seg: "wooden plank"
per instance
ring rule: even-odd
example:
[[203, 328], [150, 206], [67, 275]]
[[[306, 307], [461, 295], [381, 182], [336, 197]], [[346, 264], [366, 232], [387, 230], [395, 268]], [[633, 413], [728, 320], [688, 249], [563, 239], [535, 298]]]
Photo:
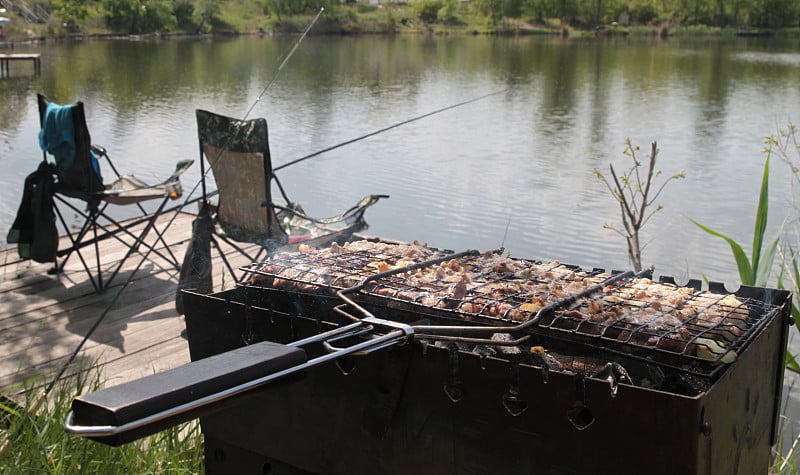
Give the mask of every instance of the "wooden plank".
[[[102, 371], [100, 378], [106, 384], [116, 384], [179, 366], [189, 361], [188, 343], [183, 336], [185, 329], [184, 319], [175, 312], [174, 301], [179, 272], [161, 257], [155, 257], [140, 268], [131, 282], [124, 285], [138, 264], [138, 259], [132, 259], [125, 263], [112, 286], [103, 293], [95, 292], [80, 262], [72, 258], [61, 275], [47, 275], [50, 264], [40, 264], [19, 260], [15, 248], [0, 250], [0, 329], [3, 333], [0, 349], [5, 356], [0, 362], [0, 390], [5, 390], [27, 382], [28, 387], [40, 388], [49, 383], [54, 374], [66, 363], [103, 312], [108, 312], [64, 374], [69, 375], [93, 365]], [[165, 239], [178, 260], [182, 259], [190, 238], [194, 215], [180, 212], [167, 229]], [[99, 242], [104, 269], [115, 267], [128, 251], [127, 245], [112, 238]], [[233, 282], [216, 252], [212, 252], [214, 291], [232, 287]], [[224, 253], [235, 267], [250, 263], [234, 250], [223, 244]], [[257, 245], [243, 245], [251, 252], [256, 253]], [[66, 239], [59, 246], [68, 246]]]

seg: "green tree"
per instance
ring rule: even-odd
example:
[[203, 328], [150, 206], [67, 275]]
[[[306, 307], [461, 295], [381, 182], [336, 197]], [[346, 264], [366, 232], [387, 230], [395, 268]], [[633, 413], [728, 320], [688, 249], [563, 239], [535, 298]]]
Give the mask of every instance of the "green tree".
[[75, 32], [79, 31], [81, 25], [88, 15], [87, 4], [87, 0], [54, 0], [53, 5], [55, 13], [61, 25], [69, 32]]
[[480, 15], [487, 16], [492, 23], [496, 24], [504, 18], [518, 18], [526, 11], [530, 9], [530, 1], [526, 0], [473, 0], [471, 3], [472, 10]]
[[195, 9], [194, 5], [191, 0], [175, 0], [173, 3], [173, 15], [174, 15], [179, 28], [186, 29], [191, 25]]
[[172, 29], [177, 25], [172, 12], [172, 5], [166, 0], [105, 0], [104, 5], [106, 12], [106, 22], [112, 29], [133, 34], [154, 32]]
[[200, 7], [200, 21], [196, 32], [201, 32], [206, 24], [212, 25], [216, 22], [220, 9], [220, 0], [201, 0]]
[[443, 5], [437, 12], [437, 21], [444, 23], [450, 23], [455, 21], [458, 7], [458, 0], [444, 0]]
[[279, 22], [283, 16], [307, 13], [317, 11], [321, 8], [328, 10], [334, 7], [336, 3], [329, 0], [266, 0], [264, 7], [265, 13], [277, 15]]
[[410, 5], [415, 14], [423, 21], [427, 23], [431, 23], [436, 22], [439, 16], [439, 12], [445, 5], [445, 0], [416, 0]]

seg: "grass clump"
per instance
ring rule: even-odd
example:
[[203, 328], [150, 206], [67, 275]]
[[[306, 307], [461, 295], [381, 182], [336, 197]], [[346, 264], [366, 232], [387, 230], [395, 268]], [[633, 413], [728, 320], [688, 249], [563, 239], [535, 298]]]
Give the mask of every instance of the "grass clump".
[[48, 394], [43, 395], [44, 378], [29, 379], [22, 387], [13, 388], [13, 394], [20, 394], [12, 399], [10, 390], [3, 394], [0, 403], [0, 473], [17, 474], [77, 474], [81, 473], [104, 474], [194, 474], [203, 472], [202, 437], [198, 422], [194, 421], [171, 428], [146, 438], [118, 447], [111, 447], [86, 439], [67, 435], [63, 426], [72, 401], [75, 397], [101, 388], [98, 369], [80, 371], [75, 375], [63, 378]]

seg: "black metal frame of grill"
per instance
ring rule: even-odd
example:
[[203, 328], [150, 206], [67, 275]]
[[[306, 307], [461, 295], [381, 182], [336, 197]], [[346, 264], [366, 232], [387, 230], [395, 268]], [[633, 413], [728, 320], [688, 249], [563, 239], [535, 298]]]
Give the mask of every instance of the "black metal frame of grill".
[[[509, 309], [516, 309], [531, 299], [531, 295], [510, 294], [483, 305], [481, 312], [476, 313], [461, 311], [462, 303], [447, 302], [447, 291], [452, 282], [428, 282], [415, 286], [408, 284], [407, 274], [415, 270], [440, 265], [454, 259], [458, 260], [462, 267], [472, 267], [483, 253], [473, 250], [459, 252], [416, 246], [423, 259], [412, 264], [376, 273], [377, 264], [382, 262], [390, 267], [397, 262], [408, 262], [407, 246], [383, 244], [381, 252], [369, 254], [376, 249], [347, 251], [343, 248], [330, 256], [321, 256], [315, 251], [283, 254], [266, 263], [255, 263], [241, 268], [254, 277], [241, 285], [256, 292], [265, 284], [293, 282], [298, 289], [290, 285], [275, 286], [289, 293], [335, 295], [344, 303], [333, 308], [336, 312], [353, 321], [375, 317], [372, 312], [379, 312], [382, 319], [391, 320], [386, 315], [387, 309], [407, 315], [408, 319], [417, 321], [424, 316], [454, 324], [440, 325], [412, 324], [415, 339], [498, 346], [515, 346], [523, 344], [537, 344], [537, 338], [550, 342], [559, 341], [566, 345], [580, 344], [591, 349], [658, 364], [683, 373], [716, 381], [724, 368], [720, 361], [728, 351], [741, 352], [779, 308], [764, 299], [759, 300], [751, 288], [743, 287], [735, 294], [748, 307], [748, 317], [742, 320], [746, 325], [741, 334], [729, 340], [724, 352], [712, 360], [687, 353], [693, 345], [702, 345], [697, 339], [712, 335], [724, 324], [733, 310], [712, 327], [686, 322], [661, 334], [647, 332], [646, 326], [636, 327], [616, 321], [606, 326], [569, 317], [590, 298], [602, 292], [608, 285], [620, 290], [639, 277], [652, 275], [652, 268], [638, 274], [631, 272], [614, 272], [605, 278], [602, 268], [586, 272], [575, 266], [564, 266], [569, 270], [583, 273], [595, 283], [581, 292], [550, 302], [521, 323], [511, 322], [508, 308], [501, 317], [487, 315], [482, 312], [492, 305], [507, 304]], [[464, 302], [475, 302], [484, 295], [475, 295], [476, 290], [507, 282], [514, 277], [514, 271], [477, 274], [487, 280], [469, 290], [474, 295], [465, 297]], [[674, 351], [657, 346], [680, 328], [690, 329], [692, 324], [698, 327], [689, 340], [675, 340], [684, 350]], [[436, 307], [398, 297], [409, 289], [424, 295], [441, 294]], [[643, 334], [656, 338], [656, 343], [647, 345], [634, 341], [634, 336]], [[606, 334], [611, 328], [630, 333], [627, 339], [612, 338]], [[483, 336], [506, 332], [511, 337], [501, 342]], [[586, 324], [601, 329], [598, 335], [577, 330]], [[263, 271], [265, 264], [291, 270], [291, 275], [283, 275], [281, 270]], [[514, 259], [522, 267], [544, 263], [523, 259]], [[706, 298], [709, 294], [697, 294], [700, 285], [693, 285], [695, 292], [692, 298]], [[624, 302], [630, 307], [640, 307], [645, 303], [638, 300]], [[378, 294], [379, 289], [392, 289], [395, 295]], [[661, 285], [676, 285], [669, 279], [662, 279]], [[563, 323], [574, 323], [575, 329], [563, 328]], [[678, 308], [674, 307], [659, 313], [666, 315]], [[729, 293], [718, 295], [717, 302]], [[562, 265], [558, 262], [550, 270]]]

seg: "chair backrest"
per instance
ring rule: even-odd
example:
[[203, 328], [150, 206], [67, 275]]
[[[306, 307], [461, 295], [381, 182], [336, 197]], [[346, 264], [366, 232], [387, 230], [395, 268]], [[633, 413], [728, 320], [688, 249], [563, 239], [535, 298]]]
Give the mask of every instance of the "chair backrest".
[[271, 194], [272, 167], [269, 148], [267, 122], [263, 117], [244, 121], [197, 109], [196, 114], [197, 119], [203, 193], [204, 199], [208, 198], [206, 183], [206, 162], [210, 166], [219, 192], [218, 201], [218, 220], [228, 234], [238, 241], [263, 243], [268, 240], [274, 242], [286, 242], [287, 236], [276, 217]]
[[[48, 100], [45, 96], [38, 94], [37, 98], [40, 120], [40, 143], [43, 149], [44, 160], [47, 161], [47, 152], [54, 154], [59, 180], [59, 193], [89, 202], [97, 201], [96, 193], [104, 190], [102, 179], [95, 170], [96, 164], [91, 152], [91, 140], [85, 117], [84, 106], [81, 101], [68, 106], [60, 106]], [[61, 114], [55, 112], [60, 109]]]

